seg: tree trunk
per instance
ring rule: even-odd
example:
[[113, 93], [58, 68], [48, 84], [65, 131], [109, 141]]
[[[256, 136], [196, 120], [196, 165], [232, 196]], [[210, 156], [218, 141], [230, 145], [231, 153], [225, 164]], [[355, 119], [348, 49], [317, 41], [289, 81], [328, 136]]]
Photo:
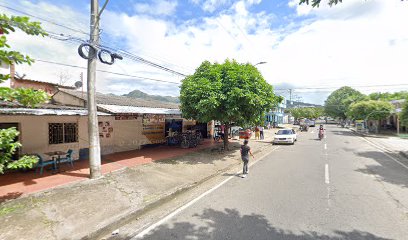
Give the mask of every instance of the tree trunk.
[[228, 141], [229, 135], [229, 129], [230, 125], [229, 124], [225, 124], [224, 131], [224, 150], [229, 151]]

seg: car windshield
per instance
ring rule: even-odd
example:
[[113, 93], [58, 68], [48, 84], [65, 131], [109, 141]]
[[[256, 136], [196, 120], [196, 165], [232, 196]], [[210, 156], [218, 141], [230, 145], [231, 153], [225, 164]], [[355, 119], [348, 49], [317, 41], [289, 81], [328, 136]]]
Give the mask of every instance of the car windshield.
[[292, 131], [290, 130], [279, 130], [277, 133], [277, 135], [288, 135], [292, 134]]

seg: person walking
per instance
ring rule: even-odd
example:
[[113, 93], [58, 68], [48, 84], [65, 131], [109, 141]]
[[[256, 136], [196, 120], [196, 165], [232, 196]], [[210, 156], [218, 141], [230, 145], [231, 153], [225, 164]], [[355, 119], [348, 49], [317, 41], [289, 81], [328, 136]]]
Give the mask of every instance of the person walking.
[[264, 140], [264, 127], [263, 126], [259, 126], [260, 134], [260, 139], [263, 140]]
[[254, 159], [254, 155], [252, 153], [251, 149], [248, 145], [248, 141], [249, 140], [245, 139], [243, 145], [241, 145], [240, 152], [241, 152], [241, 156], [243, 163], [243, 173], [242, 178], [244, 178], [247, 176], [248, 172], [249, 155], [251, 155]]

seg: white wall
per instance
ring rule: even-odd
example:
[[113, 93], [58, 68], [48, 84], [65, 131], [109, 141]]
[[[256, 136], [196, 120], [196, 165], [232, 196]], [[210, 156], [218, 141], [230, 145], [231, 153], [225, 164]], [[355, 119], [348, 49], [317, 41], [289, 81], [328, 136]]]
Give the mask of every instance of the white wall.
[[[52, 151], [66, 151], [73, 148], [75, 160], [79, 157], [79, 149], [84, 148], [89, 148], [87, 120], [87, 116], [39, 116], [19, 115], [21, 116], [13, 115], [0, 115], [0, 123], [18, 123], [19, 125], [20, 134], [19, 141], [23, 146], [20, 150], [20, 154], [31, 153], [37, 153], [41, 154]], [[54, 144], [49, 144], [49, 134], [48, 123], [78, 123], [78, 142], [74, 143]], [[101, 150], [102, 154], [113, 152], [114, 135], [109, 139], [101, 139]], [[103, 120], [113, 122], [113, 116], [99, 116], [99, 121]]]
[[138, 117], [137, 119], [129, 120], [115, 120], [114, 125], [115, 136], [114, 141], [114, 148], [115, 152], [127, 151], [136, 149], [140, 149], [141, 145], [149, 143], [148, 139], [142, 134], [142, 118]]

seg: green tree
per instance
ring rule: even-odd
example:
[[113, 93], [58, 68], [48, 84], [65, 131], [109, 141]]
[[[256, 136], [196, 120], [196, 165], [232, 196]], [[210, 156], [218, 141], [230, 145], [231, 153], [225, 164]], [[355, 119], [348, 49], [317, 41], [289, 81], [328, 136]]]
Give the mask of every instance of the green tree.
[[[322, 0], [300, 0], [299, 5], [306, 3], [308, 6], [309, 4], [310, 2], [312, 6], [313, 7], [319, 7]], [[328, 3], [331, 6], [339, 4], [337, 3], [342, 3], [343, 0], [329, 0]], [[405, 1], [403, 0], [402, 0], [400, 1]]]
[[347, 114], [350, 117], [357, 120], [376, 120], [378, 121], [385, 118], [389, 117], [392, 113], [394, 109], [393, 105], [387, 101], [375, 100], [369, 100], [367, 101], [363, 101], [352, 104]]
[[[257, 69], [252, 64], [241, 64], [234, 61], [227, 60], [222, 64], [216, 63], [212, 63], [205, 61], [198, 67], [194, 74], [185, 78], [182, 82], [180, 94], [181, 107], [180, 108], [185, 118], [191, 118], [203, 122], [208, 122], [212, 120], [217, 120], [226, 126], [225, 136], [228, 136], [228, 128], [232, 123], [244, 126], [263, 123], [265, 117], [265, 113], [275, 106], [282, 99], [273, 93], [273, 87], [265, 81], [263, 77]], [[228, 138], [224, 138], [224, 149], [228, 150]]]
[[37, 162], [38, 158], [34, 156], [24, 156], [16, 161], [12, 161], [11, 159], [13, 155], [21, 145], [20, 143], [15, 140], [19, 134], [15, 127], [7, 129], [1, 129], [0, 132], [0, 173], [3, 174], [5, 169], [32, 168]]
[[365, 95], [354, 89], [348, 86], [344, 86], [330, 94], [325, 103], [324, 110], [327, 115], [335, 118], [346, 119], [347, 115], [346, 114], [351, 104], [357, 102], [368, 99]]
[[[10, 17], [4, 14], [0, 14], [0, 62], [8, 64], [21, 64], [26, 63], [30, 65], [34, 62], [30, 57], [19, 52], [11, 50], [11, 47], [7, 41], [6, 35], [16, 31], [18, 29], [29, 35], [42, 36], [48, 35], [41, 27], [39, 22], [30, 22], [28, 17], [22, 16], [12, 16]], [[16, 161], [12, 161], [12, 156], [17, 149], [22, 145], [14, 140], [20, 133], [14, 128], [0, 130], [0, 173], [3, 173], [5, 169], [30, 168], [39, 160], [34, 156], [24, 156]], [[0, 100], [18, 102], [26, 106], [34, 106], [47, 100], [49, 96], [43, 91], [38, 91], [31, 89], [13, 89], [2, 87], [0, 90]], [[0, 74], [0, 83], [10, 78], [10, 75]]]
[[291, 114], [296, 120], [305, 116], [303, 114], [302, 108], [291, 108], [289, 111]]
[[289, 110], [293, 117], [296, 119], [302, 118], [315, 119], [323, 115], [323, 110], [322, 108], [314, 107], [306, 107], [304, 108], [293, 108]]
[[[300, 0], [299, 5], [306, 3], [308, 6], [309, 4], [310, 2], [312, 6], [313, 7], [319, 7], [321, 2], [321, 0]], [[329, 0], [328, 4], [331, 5], [329, 6], [335, 5], [342, 2], [342, 0]]]
[[398, 92], [391, 93], [387, 92], [383, 93], [379, 92], [372, 93], [368, 95], [369, 99], [374, 100], [382, 100], [387, 101], [396, 100], [407, 99], [408, 97], [408, 91], [400, 91]]
[[400, 119], [402, 127], [403, 126], [408, 127], [408, 98], [407, 98], [405, 103], [400, 114]]

